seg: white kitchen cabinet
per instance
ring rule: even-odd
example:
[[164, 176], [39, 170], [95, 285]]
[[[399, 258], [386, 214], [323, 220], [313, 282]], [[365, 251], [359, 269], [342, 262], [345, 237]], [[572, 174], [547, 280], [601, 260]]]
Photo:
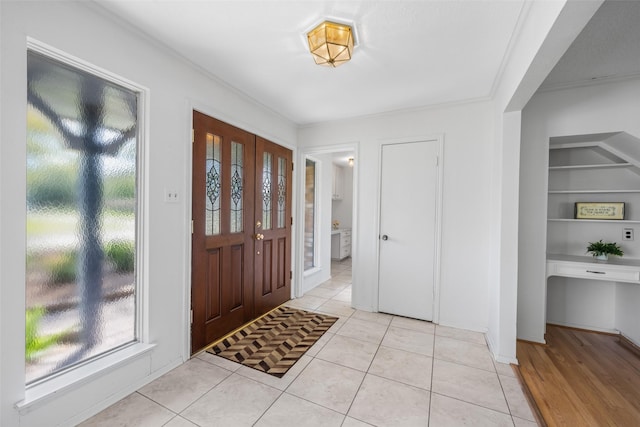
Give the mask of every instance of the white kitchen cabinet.
[[342, 200], [344, 196], [344, 187], [343, 168], [333, 163], [332, 184], [332, 200]]
[[351, 229], [342, 229], [338, 230], [332, 230], [331, 255], [332, 260], [341, 260], [351, 255]]

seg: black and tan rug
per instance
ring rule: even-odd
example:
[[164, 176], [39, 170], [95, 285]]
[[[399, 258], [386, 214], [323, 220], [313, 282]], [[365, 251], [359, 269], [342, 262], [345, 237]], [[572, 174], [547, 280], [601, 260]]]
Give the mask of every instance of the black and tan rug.
[[336, 322], [338, 318], [288, 307], [279, 307], [271, 312], [232, 335], [228, 336], [211, 347], [208, 352], [281, 378], [311, 346]]

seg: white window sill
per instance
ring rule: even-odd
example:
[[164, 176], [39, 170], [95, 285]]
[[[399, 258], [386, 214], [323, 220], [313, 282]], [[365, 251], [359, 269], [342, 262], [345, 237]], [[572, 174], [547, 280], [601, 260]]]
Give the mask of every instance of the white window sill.
[[303, 277], [308, 277], [313, 275], [323, 270], [322, 269], [321, 267], [314, 267], [310, 269], [305, 271], [304, 270]]
[[126, 363], [151, 351], [155, 346], [155, 344], [149, 344], [135, 343], [133, 344], [96, 359], [72, 369], [70, 371], [43, 381], [27, 388], [25, 392], [25, 398], [15, 405], [18, 410], [23, 411], [37, 405], [45, 402], [64, 391], [85, 383], [110, 372]]

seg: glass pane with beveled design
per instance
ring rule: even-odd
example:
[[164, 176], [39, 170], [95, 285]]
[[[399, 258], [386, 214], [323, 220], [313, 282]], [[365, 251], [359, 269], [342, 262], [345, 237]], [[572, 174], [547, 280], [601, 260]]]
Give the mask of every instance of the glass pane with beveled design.
[[263, 229], [268, 230], [272, 229], [272, 181], [273, 157], [271, 153], [265, 152], [263, 156], [262, 193]]
[[206, 205], [205, 225], [206, 235], [219, 235], [221, 231], [221, 137], [207, 132], [206, 139], [206, 172], [205, 176], [206, 182]]
[[231, 144], [231, 176], [230, 183], [231, 187], [230, 220], [230, 231], [233, 233], [243, 232], [243, 209], [244, 165], [244, 147], [241, 143], [233, 142]]
[[[136, 227], [138, 143], [138, 92], [36, 52], [29, 52], [27, 58], [26, 212], [25, 331], [25, 382], [29, 384], [88, 361], [136, 340]], [[15, 319], [16, 330], [21, 330], [19, 319]]]
[[305, 271], [315, 267], [315, 207], [316, 191], [315, 187], [316, 173], [316, 165], [314, 161], [306, 158], [305, 177], [304, 227], [304, 269]]
[[278, 186], [277, 209], [277, 228], [284, 228], [286, 225], [286, 184], [287, 178], [286, 163], [286, 159], [279, 157], [278, 160]]

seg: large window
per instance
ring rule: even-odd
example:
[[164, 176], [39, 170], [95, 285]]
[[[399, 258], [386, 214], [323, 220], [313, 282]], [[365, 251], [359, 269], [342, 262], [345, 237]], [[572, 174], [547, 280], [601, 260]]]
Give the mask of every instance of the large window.
[[138, 93], [132, 89], [31, 50], [28, 55], [27, 166], [26, 339], [26, 383], [32, 383], [137, 340], [136, 309], [136, 235], [138, 140]]

